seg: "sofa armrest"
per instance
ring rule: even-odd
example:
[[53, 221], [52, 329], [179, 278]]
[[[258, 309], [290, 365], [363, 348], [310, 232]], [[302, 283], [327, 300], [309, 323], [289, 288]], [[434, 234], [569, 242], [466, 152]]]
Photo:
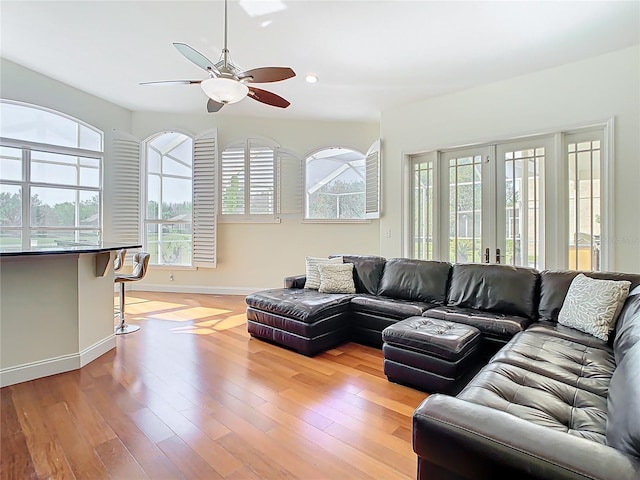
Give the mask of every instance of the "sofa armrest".
[[[413, 414], [413, 448], [421, 460], [454, 473], [463, 478], [496, 478], [497, 474], [506, 472], [519, 478], [562, 479], [640, 479], [640, 459], [625, 454], [611, 447], [532, 423], [508, 413], [441, 394], [435, 394], [430, 396], [419, 405]], [[420, 478], [428, 478], [428, 472], [420, 472]]]
[[284, 287], [287, 288], [304, 288], [304, 285], [306, 281], [306, 275], [300, 275], [296, 276], [293, 276], [285, 277], [284, 282]]

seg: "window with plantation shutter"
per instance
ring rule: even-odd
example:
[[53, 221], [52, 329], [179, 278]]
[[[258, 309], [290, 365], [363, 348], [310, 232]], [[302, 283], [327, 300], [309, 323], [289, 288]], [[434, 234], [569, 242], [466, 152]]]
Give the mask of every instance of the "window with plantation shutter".
[[217, 157], [217, 130], [212, 130], [196, 137], [194, 144], [193, 167], [193, 266], [214, 268], [216, 264], [216, 231], [217, 223], [216, 190], [217, 184], [216, 179]]
[[150, 264], [157, 265], [188, 266], [216, 268], [217, 178], [217, 130], [213, 129], [193, 137], [177, 132], [169, 131], [154, 135], [146, 141], [145, 171], [146, 177], [144, 224], [144, 249], [151, 254]]
[[240, 215], [245, 213], [245, 152], [246, 148], [242, 146], [240, 147], [231, 147], [224, 150], [221, 155], [221, 191], [222, 195], [221, 202], [221, 210], [222, 215]]
[[131, 243], [136, 243], [140, 241], [140, 141], [131, 135], [118, 131], [112, 131], [110, 163], [111, 162], [113, 174], [113, 181], [111, 231], [109, 240], [116, 242]]
[[249, 139], [232, 144], [221, 152], [220, 171], [220, 192], [221, 218], [231, 220], [235, 218], [255, 219], [273, 217], [278, 213], [278, 177], [276, 155], [277, 145], [263, 140]]
[[381, 142], [378, 140], [372, 144], [367, 153], [365, 159], [366, 176], [365, 205], [365, 218], [380, 218], [380, 180], [381, 158]]
[[276, 188], [275, 163], [275, 148], [261, 145], [254, 142], [250, 142], [249, 147], [249, 203], [250, 209], [248, 213], [253, 214], [271, 214], [275, 213], [275, 192]]

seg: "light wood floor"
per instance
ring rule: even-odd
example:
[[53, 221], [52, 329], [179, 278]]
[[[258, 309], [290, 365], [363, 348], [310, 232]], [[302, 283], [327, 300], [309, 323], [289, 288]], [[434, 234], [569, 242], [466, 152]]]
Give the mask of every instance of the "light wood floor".
[[117, 347], [80, 370], [7, 387], [1, 390], [1, 430], [0, 461], [1, 479], [34, 479], [226, 479], [413, 479], [416, 475], [416, 458], [411, 447], [411, 415], [416, 406], [426, 397], [424, 393], [388, 382], [383, 374], [381, 350], [350, 343], [312, 358], [248, 337], [246, 330], [243, 297], [135, 292], [127, 296], [128, 321], [143, 326], [139, 332], [117, 337]]

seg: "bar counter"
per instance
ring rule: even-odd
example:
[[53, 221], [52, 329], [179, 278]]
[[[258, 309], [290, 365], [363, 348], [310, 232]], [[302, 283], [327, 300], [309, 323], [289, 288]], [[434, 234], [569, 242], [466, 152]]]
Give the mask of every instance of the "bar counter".
[[98, 245], [74, 244], [45, 247], [0, 250], [0, 387], [80, 368], [115, 347], [114, 322], [114, 280], [112, 266], [116, 251], [122, 248], [130, 250], [141, 248], [140, 244], [105, 243]]

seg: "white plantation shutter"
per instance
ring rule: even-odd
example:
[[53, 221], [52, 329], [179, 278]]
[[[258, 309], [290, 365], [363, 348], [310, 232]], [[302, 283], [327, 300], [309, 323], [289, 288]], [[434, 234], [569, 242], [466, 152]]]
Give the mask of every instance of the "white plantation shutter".
[[196, 137], [194, 142], [193, 165], [193, 257], [193, 266], [215, 268], [216, 264], [217, 201], [216, 195], [217, 181], [216, 175], [217, 163], [217, 130], [212, 130]]
[[245, 146], [236, 146], [227, 148], [221, 153], [221, 207], [223, 215], [245, 214]]
[[276, 153], [277, 165], [277, 180], [276, 187], [279, 194], [277, 200], [277, 213], [284, 214], [298, 214], [302, 212], [303, 206], [303, 176], [302, 163], [301, 159], [293, 154], [282, 149], [278, 148]]
[[[113, 131], [111, 141], [111, 162], [113, 175], [112, 210], [112, 226], [109, 240], [120, 243], [140, 243], [140, 140], [126, 133], [118, 131]], [[130, 251], [127, 256], [132, 256]]]
[[247, 139], [225, 148], [221, 153], [220, 178], [220, 194], [221, 214], [231, 219], [235, 216], [255, 219], [269, 215], [274, 216], [277, 212], [278, 202], [277, 165], [276, 156], [277, 146], [267, 141], [252, 139]]
[[273, 147], [262, 145], [253, 141], [249, 141], [249, 164], [249, 214], [275, 214], [275, 182], [276, 178], [275, 165], [275, 153]]
[[380, 218], [380, 180], [381, 158], [381, 141], [377, 140], [370, 147], [366, 154], [365, 161], [366, 174], [365, 203], [365, 218]]

